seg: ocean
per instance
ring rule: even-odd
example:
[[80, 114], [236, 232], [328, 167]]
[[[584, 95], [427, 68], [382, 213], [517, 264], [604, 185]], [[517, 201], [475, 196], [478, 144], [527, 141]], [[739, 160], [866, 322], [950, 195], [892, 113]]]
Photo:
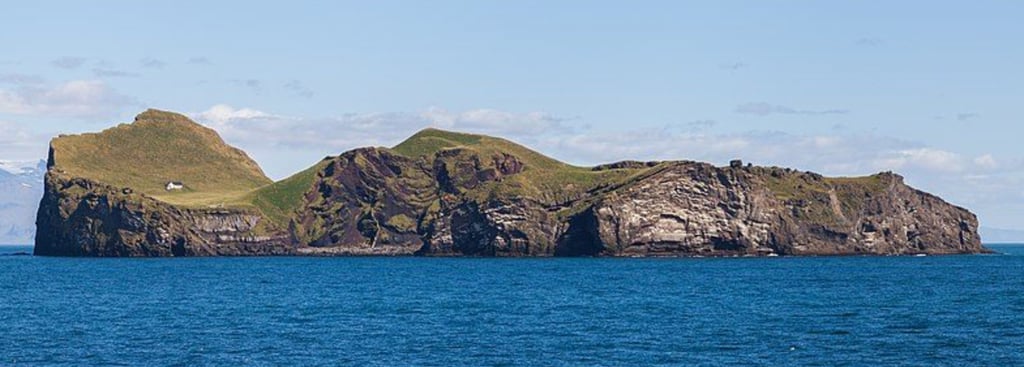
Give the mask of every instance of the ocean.
[[[521, 366], [750, 365], [790, 366], [957, 365], [1024, 366], [1024, 246], [990, 246], [1003, 254], [977, 256], [621, 259], [593, 258], [510, 259], [470, 258], [210, 258], [102, 259], [0, 256], [0, 365], [80, 366], [193, 365]], [[0, 252], [7, 255], [32, 248], [0, 247]]]

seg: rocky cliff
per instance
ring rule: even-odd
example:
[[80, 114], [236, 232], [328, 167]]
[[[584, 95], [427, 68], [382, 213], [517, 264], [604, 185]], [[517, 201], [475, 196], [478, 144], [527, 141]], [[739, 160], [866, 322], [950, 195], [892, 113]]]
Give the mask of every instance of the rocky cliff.
[[126, 188], [118, 188], [81, 178], [70, 178], [60, 173], [50, 172], [46, 177], [46, 189], [37, 217], [35, 255], [66, 256], [135, 257], [146, 256], [285, 255], [294, 253], [291, 239], [282, 232], [275, 235], [262, 234], [256, 228], [262, 220], [262, 213], [240, 208], [189, 208], [172, 205]]
[[[202, 158], [145, 152], [153, 143], [126, 146], [93, 143], [108, 140], [103, 132], [84, 142], [69, 136], [55, 139], [38, 219], [36, 254], [82, 256], [320, 255], [528, 256], [713, 256], [950, 254], [983, 252], [974, 214], [904, 184], [902, 177], [889, 173], [853, 178], [832, 178], [780, 168], [735, 164], [724, 168], [696, 162], [623, 162], [591, 167], [569, 166], [503, 139], [427, 129], [393, 148], [361, 148], [327, 159], [286, 180], [271, 184], [243, 153], [227, 146], [213, 133], [176, 114], [147, 110], [134, 124], [120, 127], [120, 138], [151, 139], [177, 135], [176, 149], [201, 150], [188, 144], [214, 145]], [[108, 156], [152, 156], [161, 158], [122, 176], [118, 170], [103, 170], [104, 162], [67, 156], [104, 149]], [[187, 192], [167, 192], [161, 183], [181, 176]], [[186, 160], [187, 165], [167, 161]]]

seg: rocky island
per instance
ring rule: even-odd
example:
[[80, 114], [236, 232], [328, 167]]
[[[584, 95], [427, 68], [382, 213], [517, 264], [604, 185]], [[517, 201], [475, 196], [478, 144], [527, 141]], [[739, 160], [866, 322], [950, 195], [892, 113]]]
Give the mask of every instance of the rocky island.
[[289, 178], [273, 183], [245, 153], [226, 144], [216, 132], [175, 113], [148, 109], [133, 121], [98, 133], [57, 137], [51, 142], [43, 197], [37, 217], [36, 255], [69, 256], [417, 255], [426, 256], [713, 256], [962, 254], [983, 252], [975, 214], [905, 184], [902, 177], [893, 173], [835, 178], [790, 169], [745, 165], [737, 161], [725, 168], [692, 161], [641, 162], [627, 161], [585, 168], [566, 164], [504, 139], [426, 128], [393, 148], [360, 148], [327, 158]]

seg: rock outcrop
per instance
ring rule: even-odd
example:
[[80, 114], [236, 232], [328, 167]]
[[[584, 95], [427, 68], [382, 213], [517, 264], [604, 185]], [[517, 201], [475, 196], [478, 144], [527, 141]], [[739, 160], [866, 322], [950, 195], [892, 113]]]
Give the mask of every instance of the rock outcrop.
[[[775, 255], [936, 254], [972, 253], [982, 251], [975, 216], [966, 210], [946, 203], [933, 196], [907, 187], [900, 176], [889, 173], [863, 178], [858, 182], [829, 181], [817, 175], [780, 170], [719, 168], [697, 163], [674, 164], [605, 197], [573, 217], [561, 243], [561, 252], [567, 255], [656, 256], [685, 254], [715, 256], [734, 255]], [[799, 198], [783, 198], [772, 190], [773, 180], [793, 181], [817, 192], [805, 193]]]
[[[214, 149], [217, 170], [226, 168], [224, 160], [240, 160], [251, 189], [209, 193], [211, 186], [197, 181], [195, 192], [167, 194], [150, 187], [140, 190], [124, 182], [158, 183], [167, 177], [144, 178], [137, 174], [121, 182], [110, 172], [90, 178], [88, 165], [62, 166], [60, 151], [52, 154], [39, 215], [36, 254], [70, 256], [367, 255], [478, 256], [722, 256], [955, 254], [983, 252], [974, 214], [906, 185], [901, 177], [891, 172], [856, 178], [828, 178], [812, 173], [735, 163], [725, 168], [697, 162], [622, 162], [593, 167], [572, 167], [502, 139], [428, 129], [393, 148], [361, 148], [324, 160], [312, 168], [281, 182], [262, 185], [256, 168], [232, 148]], [[151, 110], [138, 119], [182, 123], [182, 116]], [[195, 174], [188, 180], [201, 180], [204, 174]]]
[[52, 170], [46, 176], [44, 196], [37, 216], [36, 255], [65, 256], [135, 257], [148, 256], [285, 255], [294, 253], [293, 241], [283, 231], [273, 235], [260, 234], [257, 229], [263, 219], [261, 215], [244, 209], [181, 208], [125, 188], [117, 188], [81, 178], [71, 178]]

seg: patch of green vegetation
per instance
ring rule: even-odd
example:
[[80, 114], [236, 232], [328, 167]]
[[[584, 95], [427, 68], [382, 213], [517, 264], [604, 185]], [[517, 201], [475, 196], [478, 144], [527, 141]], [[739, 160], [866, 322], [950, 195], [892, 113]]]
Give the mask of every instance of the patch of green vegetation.
[[767, 168], [756, 167], [753, 172], [762, 176], [766, 185], [779, 200], [794, 205], [800, 209], [798, 215], [813, 222], [828, 225], [841, 224], [845, 218], [853, 218], [862, 210], [866, 199], [882, 193], [888, 185], [882, 174], [860, 177], [840, 177], [830, 178], [811, 173], [800, 172], [775, 167]]
[[[134, 123], [125, 124], [97, 133], [58, 137], [51, 142], [55, 168], [71, 176], [91, 179], [118, 187], [128, 187], [172, 204], [201, 206], [219, 204], [257, 188], [271, 183], [256, 163], [243, 152], [226, 144], [213, 130], [202, 126], [179, 114], [155, 110], [149, 110], [137, 116]], [[166, 190], [167, 182], [184, 183], [184, 190]]]
[[849, 216], [853, 215], [862, 211], [867, 200], [878, 195], [882, 195], [888, 187], [889, 183], [884, 174], [878, 174], [874, 175], [861, 177], [844, 177], [830, 178], [826, 179], [834, 188], [836, 196], [839, 200], [842, 211]]
[[468, 152], [460, 155], [477, 155], [484, 165], [490, 164], [489, 160], [504, 154], [513, 156], [525, 165], [523, 172], [505, 178], [499, 181], [488, 183], [464, 194], [473, 200], [482, 201], [505, 197], [528, 197], [553, 206], [557, 206], [579, 198], [586, 192], [605, 186], [617, 185], [647, 168], [627, 168], [596, 171], [590, 167], [583, 167], [567, 164], [546, 156], [519, 144], [503, 139], [481, 135], [453, 132], [430, 128], [423, 130], [392, 148], [393, 152], [410, 157], [433, 159], [437, 153], [450, 149], [463, 149]]
[[292, 215], [302, 203], [304, 193], [310, 189], [316, 180], [317, 173], [323, 170], [332, 161], [325, 159], [313, 166], [292, 176], [272, 184], [261, 187], [240, 197], [236, 204], [250, 204], [256, 206], [273, 221], [285, 227]]
[[416, 229], [417, 225], [415, 220], [403, 214], [398, 214], [387, 219], [386, 224], [391, 227], [399, 230], [406, 231], [412, 231]]
[[457, 133], [432, 128], [428, 128], [418, 132], [406, 140], [392, 148], [394, 152], [411, 157], [430, 156], [443, 149], [461, 146], [470, 146], [479, 144], [485, 136], [471, 134]]

